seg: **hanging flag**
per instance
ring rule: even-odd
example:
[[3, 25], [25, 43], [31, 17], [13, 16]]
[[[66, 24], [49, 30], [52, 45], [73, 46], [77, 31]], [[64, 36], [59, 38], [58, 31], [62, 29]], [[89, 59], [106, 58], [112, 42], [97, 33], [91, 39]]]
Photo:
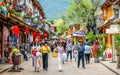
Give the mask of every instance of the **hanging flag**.
[[26, 0], [21, 0], [20, 3], [21, 6], [22, 4], [22, 10], [26, 10], [26, 5], [27, 7]]
[[38, 18], [37, 20], [37, 16], [34, 16], [33, 19], [34, 22], [37, 22]]
[[12, 29], [13, 33], [16, 34], [20, 34], [20, 30], [18, 26], [16, 25], [17, 26], [13, 26]]
[[0, 7], [2, 11], [4, 14], [5, 17], [7, 14], [7, 6], [6, 8], [5, 4], [3, 0], [0, 0]]
[[3, 0], [0, 0], [0, 6], [5, 6], [5, 4]]
[[30, 28], [26, 27], [26, 34], [29, 34], [29, 29]]
[[1, 6], [1, 8], [4, 14], [4, 16], [7, 16], [7, 10], [5, 6]]
[[8, 19], [10, 17], [10, 13], [8, 11], [7, 15]]
[[30, 10], [29, 14], [32, 16], [33, 15], [32, 10], [32, 8], [30, 8]]
[[24, 10], [21, 14], [20, 18], [22, 19], [25, 14], [25, 12]]

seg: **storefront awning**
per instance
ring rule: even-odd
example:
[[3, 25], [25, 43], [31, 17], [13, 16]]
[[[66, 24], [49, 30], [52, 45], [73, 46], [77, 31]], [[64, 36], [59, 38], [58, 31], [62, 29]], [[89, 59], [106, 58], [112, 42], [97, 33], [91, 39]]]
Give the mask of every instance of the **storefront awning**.
[[83, 37], [87, 35], [83, 32], [81, 31], [75, 31], [77, 32], [73, 32], [72, 35], [75, 36]]

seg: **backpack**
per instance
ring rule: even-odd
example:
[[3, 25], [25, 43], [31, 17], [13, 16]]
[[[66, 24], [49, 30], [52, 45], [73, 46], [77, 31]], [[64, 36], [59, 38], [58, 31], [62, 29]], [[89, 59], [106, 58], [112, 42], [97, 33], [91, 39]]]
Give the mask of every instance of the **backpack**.
[[92, 50], [93, 52], [97, 52], [99, 50], [99, 46], [97, 45], [93, 45]]

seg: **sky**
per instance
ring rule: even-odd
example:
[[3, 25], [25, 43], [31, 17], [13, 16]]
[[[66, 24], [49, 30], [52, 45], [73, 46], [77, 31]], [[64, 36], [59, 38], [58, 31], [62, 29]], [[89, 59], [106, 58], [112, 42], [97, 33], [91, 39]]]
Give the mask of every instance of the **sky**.
[[72, 1], [70, 0], [39, 0], [39, 1], [42, 6], [43, 10], [45, 13], [46, 18], [49, 20], [55, 20], [59, 18], [60, 16], [60, 15], [64, 14], [66, 10], [69, 6], [69, 3]]

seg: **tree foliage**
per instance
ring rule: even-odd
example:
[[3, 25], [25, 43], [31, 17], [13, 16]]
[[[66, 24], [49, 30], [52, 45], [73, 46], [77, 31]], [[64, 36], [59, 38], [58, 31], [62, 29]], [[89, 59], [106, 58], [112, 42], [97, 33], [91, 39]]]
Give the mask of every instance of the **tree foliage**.
[[98, 7], [100, 6], [101, 0], [72, 0], [72, 2], [70, 4], [69, 8], [68, 8], [66, 13], [65, 16], [67, 20], [68, 18], [67, 22], [68, 20], [70, 24], [71, 21], [73, 24], [76, 24], [88, 26], [89, 29], [89, 26], [93, 27], [93, 25], [94, 25], [96, 21], [94, 20], [96, 20], [95, 13]]
[[67, 23], [63, 20], [61, 19], [57, 19], [59, 20], [56, 20], [54, 24], [57, 26], [57, 31], [59, 34], [63, 34], [68, 28], [68, 27]]

